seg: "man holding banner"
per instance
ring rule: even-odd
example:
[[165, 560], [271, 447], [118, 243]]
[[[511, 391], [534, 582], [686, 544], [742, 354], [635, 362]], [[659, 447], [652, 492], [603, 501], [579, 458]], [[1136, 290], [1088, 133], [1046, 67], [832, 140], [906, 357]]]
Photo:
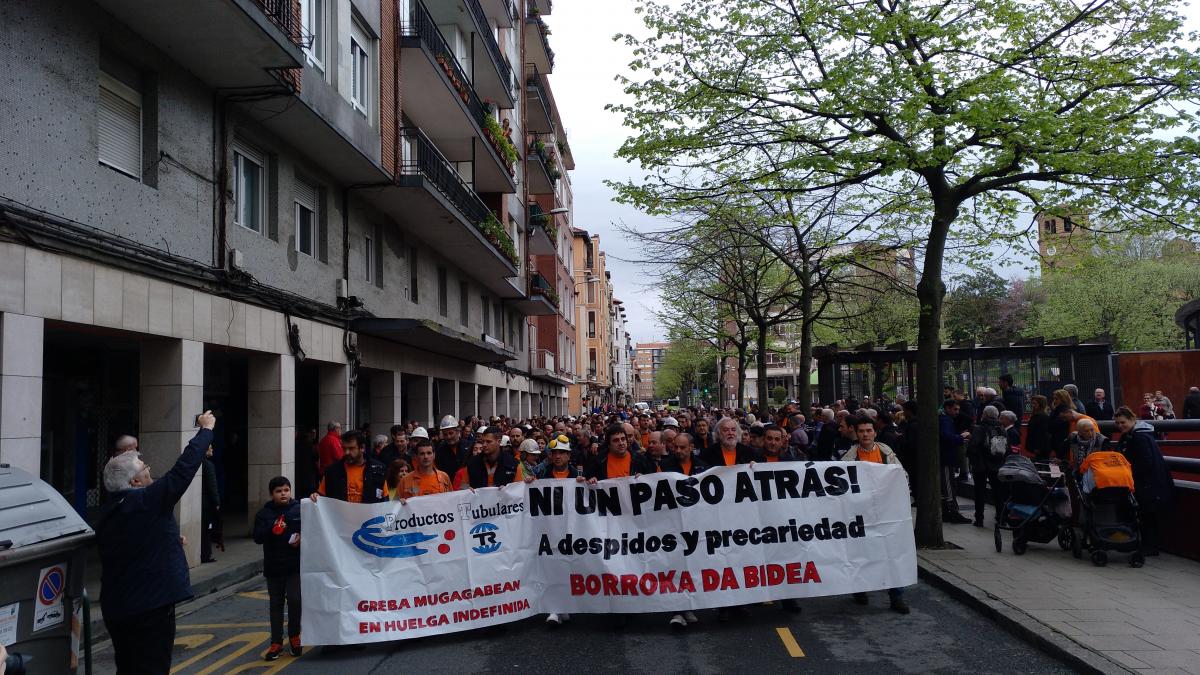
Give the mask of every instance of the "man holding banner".
[[[891, 448], [884, 444], [875, 442], [876, 431], [873, 422], [868, 416], [847, 419], [847, 424], [853, 426], [858, 441], [842, 457], [842, 461], [851, 461], [868, 462], [900, 466], [899, 460]], [[901, 614], [908, 614], [910, 609], [903, 598], [903, 587], [897, 587], [888, 589], [891, 610]], [[856, 603], [863, 605], [869, 604], [866, 592], [857, 592], [852, 595]]]

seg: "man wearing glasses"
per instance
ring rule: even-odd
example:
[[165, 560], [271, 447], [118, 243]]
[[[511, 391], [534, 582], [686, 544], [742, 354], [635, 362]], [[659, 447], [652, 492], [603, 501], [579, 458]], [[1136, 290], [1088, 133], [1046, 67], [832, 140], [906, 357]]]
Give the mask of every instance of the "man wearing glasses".
[[132, 449], [117, 454], [106, 462], [102, 479], [111, 499], [101, 510], [94, 527], [102, 565], [101, 606], [106, 627], [112, 639], [117, 670], [121, 672], [169, 672], [175, 632], [175, 604], [192, 597], [188, 567], [173, 510], [194, 478], [213, 439], [214, 415], [207, 411], [196, 419], [199, 429], [172, 468], [155, 481], [139, 453]]

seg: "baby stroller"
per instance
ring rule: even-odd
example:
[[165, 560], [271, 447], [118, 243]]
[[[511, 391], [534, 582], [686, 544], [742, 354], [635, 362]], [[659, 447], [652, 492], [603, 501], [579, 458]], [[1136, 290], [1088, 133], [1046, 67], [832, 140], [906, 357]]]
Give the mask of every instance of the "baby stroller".
[[1130, 553], [1129, 565], [1136, 568], [1144, 565], [1145, 559], [1141, 551], [1141, 539], [1136, 500], [1131, 489], [1133, 485], [1132, 472], [1128, 462], [1117, 452], [1103, 452], [1089, 455], [1082, 468], [1087, 469], [1083, 481], [1085, 491], [1083, 497], [1084, 510], [1083, 529], [1084, 544], [1091, 552], [1091, 560], [1095, 566], [1107, 565], [1107, 551]]
[[1002, 552], [1002, 531], [1007, 530], [1013, 532], [1011, 545], [1014, 555], [1025, 554], [1028, 542], [1047, 543], [1056, 538], [1062, 550], [1071, 549], [1081, 556], [1082, 546], [1081, 539], [1072, 526], [1073, 513], [1064, 475], [1057, 470], [1057, 466], [1045, 463], [1036, 464], [1027, 457], [1015, 454], [1008, 456], [998, 472], [999, 481], [1008, 489], [1008, 497], [997, 517], [994, 533], [996, 552]]

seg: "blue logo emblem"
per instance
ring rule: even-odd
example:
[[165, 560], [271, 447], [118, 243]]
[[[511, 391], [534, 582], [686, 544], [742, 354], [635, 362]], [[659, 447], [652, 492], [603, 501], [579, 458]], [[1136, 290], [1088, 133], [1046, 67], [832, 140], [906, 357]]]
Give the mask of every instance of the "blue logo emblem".
[[385, 520], [385, 516], [378, 516], [365, 521], [362, 525], [351, 537], [355, 546], [368, 553], [379, 557], [396, 558], [414, 557], [427, 553], [428, 549], [416, 545], [437, 538], [437, 534], [427, 534], [420, 532], [385, 534], [381, 526]]
[[480, 554], [486, 554], [498, 551], [501, 547], [501, 542], [498, 540], [497, 533], [499, 529], [496, 525], [488, 522], [484, 522], [476, 525], [469, 531], [470, 535], [475, 539], [478, 545], [471, 548], [474, 552]]

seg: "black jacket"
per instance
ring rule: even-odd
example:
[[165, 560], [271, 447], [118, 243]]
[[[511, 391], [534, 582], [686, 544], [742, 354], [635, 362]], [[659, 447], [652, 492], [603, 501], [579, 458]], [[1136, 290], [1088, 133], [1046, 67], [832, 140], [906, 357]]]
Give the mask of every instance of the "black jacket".
[[818, 461], [831, 461], [835, 455], [837, 442], [840, 436], [836, 422], [825, 422], [821, 427], [816, 442], [816, 453], [810, 453], [811, 458]]
[[[1012, 452], [1008, 437], [997, 420], [984, 419], [973, 428], [968, 448], [973, 471], [984, 469], [991, 471], [997, 470], [1003, 464], [1005, 457]], [[992, 456], [990, 448], [990, 442], [993, 437], [999, 437], [1004, 439], [1005, 451], [1002, 456]]]
[[1152, 426], [1148, 422], [1138, 421], [1130, 432], [1122, 434], [1116, 450], [1121, 452], [1131, 464], [1135, 487], [1135, 495], [1139, 509], [1149, 512], [1160, 512], [1171, 503], [1173, 495], [1173, 480], [1157, 442]]
[[202, 429], [196, 433], [170, 471], [146, 487], [115, 492], [99, 513], [94, 527], [102, 566], [101, 581], [101, 606], [105, 619], [123, 618], [189, 599], [192, 594], [187, 562], [179, 541], [180, 533], [173, 510], [193, 479], [213, 438], [212, 430]]
[[1107, 399], [1098, 404], [1094, 399], [1089, 401], [1085, 405], [1085, 413], [1094, 419], [1100, 421], [1111, 421], [1114, 417], [1114, 410], [1110, 401]]
[[437, 469], [443, 471], [452, 477], [470, 456], [471, 444], [468, 439], [464, 438], [454, 445], [441, 441], [435, 446], [435, 464]]
[[[630, 475], [657, 473], [658, 468], [650, 458], [643, 454], [630, 452], [631, 459], [630, 466]], [[598, 455], [585, 470], [585, 477], [589, 479], [604, 480], [608, 478], [607, 471], [607, 464], [608, 452]]]
[[206, 458], [202, 462], [202, 519], [205, 524], [215, 521], [220, 504], [219, 491], [217, 482], [215, 465], [210, 459]]
[[[683, 468], [679, 460], [672, 454], [670, 454], [663, 459], [661, 466], [661, 471], [665, 472], [680, 473], [684, 473]], [[699, 459], [694, 457], [691, 463], [691, 471], [686, 475], [696, 475], [710, 468]]]
[[[701, 454], [700, 458], [708, 467], [726, 466], [724, 454], [720, 445], [714, 445]], [[757, 461], [757, 453], [755, 449], [748, 445], [738, 443], [736, 447], [735, 464], [747, 464], [753, 461]]]
[[1184, 400], [1182, 408], [1182, 419], [1200, 419], [1200, 393], [1189, 393]]
[[[553, 479], [552, 471], [554, 467], [547, 461], [540, 464], [535, 468], [534, 473], [535, 477], [539, 479]], [[579, 472], [574, 464], [568, 463], [567, 469], [568, 471], [567, 479], [574, 479], [579, 476]]]
[[[367, 504], [388, 501], [389, 495], [385, 488], [386, 480], [386, 469], [382, 464], [372, 459], [365, 459], [361, 503]], [[325, 472], [325, 491], [324, 496], [331, 498], [347, 501], [347, 477], [344, 460], [330, 465]]]
[[[508, 448], [501, 448], [498, 457], [496, 467], [493, 473], [492, 487], [500, 487], [516, 480], [517, 462]], [[480, 454], [472, 457], [466, 463], [469, 485], [473, 488], [489, 487], [487, 468], [484, 455]]]
[[1015, 424], [1018, 429], [1021, 426], [1025, 408], [1024, 403], [1024, 392], [1019, 388], [1014, 386], [1002, 391], [1001, 398], [1006, 409], [1011, 411], [1017, 416]]
[[1028, 421], [1025, 440], [1025, 450], [1039, 457], [1047, 456], [1051, 449], [1049, 432], [1050, 418], [1044, 413], [1032, 415]]
[[260, 509], [255, 518], [253, 536], [255, 542], [263, 546], [263, 575], [268, 578], [285, 577], [300, 572], [300, 549], [288, 543], [291, 537], [301, 532], [300, 505], [298, 501], [292, 500], [287, 506], [279, 506], [270, 500]]

